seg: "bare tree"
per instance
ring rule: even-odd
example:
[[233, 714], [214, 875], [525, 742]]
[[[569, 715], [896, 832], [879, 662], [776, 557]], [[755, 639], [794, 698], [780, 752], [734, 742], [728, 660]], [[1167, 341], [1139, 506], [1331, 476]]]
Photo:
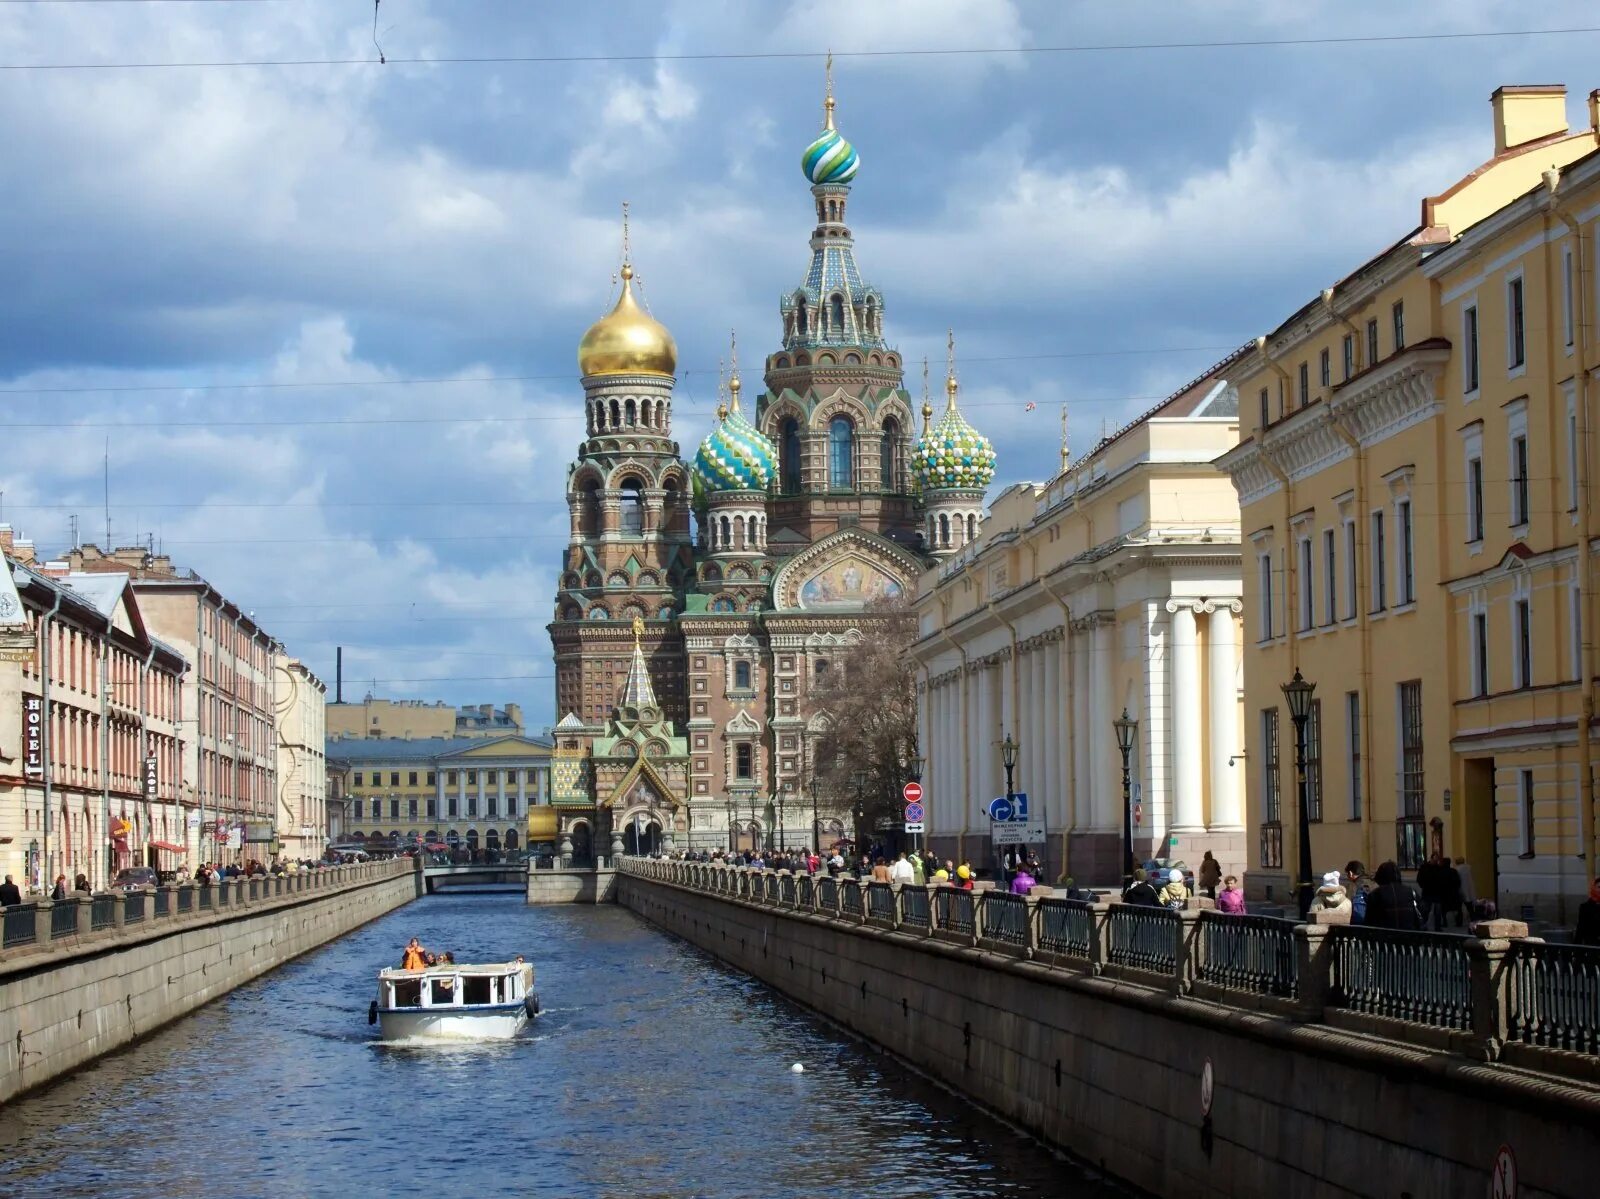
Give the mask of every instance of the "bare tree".
[[828, 723], [816, 746], [815, 772], [833, 807], [855, 813], [858, 850], [871, 842], [872, 832], [881, 818], [898, 819], [901, 794], [912, 757], [916, 754], [917, 703], [910, 647], [916, 636], [916, 621], [907, 601], [887, 601], [867, 609], [860, 623], [861, 640], [831, 661], [829, 672], [817, 687], [814, 700]]

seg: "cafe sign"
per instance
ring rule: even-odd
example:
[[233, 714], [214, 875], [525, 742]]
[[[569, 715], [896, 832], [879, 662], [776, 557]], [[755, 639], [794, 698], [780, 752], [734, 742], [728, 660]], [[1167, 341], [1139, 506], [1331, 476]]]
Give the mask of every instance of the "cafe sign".
[[29, 778], [42, 778], [45, 771], [44, 748], [44, 705], [40, 696], [24, 696], [23, 711], [24, 772]]
[[155, 799], [159, 797], [160, 780], [159, 775], [159, 765], [157, 756], [152, 754], [145, 757], [143, 763], [143, 780], [144, 794], [147, 799]]

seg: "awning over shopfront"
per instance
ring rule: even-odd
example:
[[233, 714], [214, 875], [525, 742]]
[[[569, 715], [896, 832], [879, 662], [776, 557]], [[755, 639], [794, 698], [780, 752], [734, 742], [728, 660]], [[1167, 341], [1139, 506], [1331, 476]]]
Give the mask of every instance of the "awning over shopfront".
[[181, 855], [186, 853], [186, 847], [168, 842], [160, 841], [152, 841], [148, 844], [154, 848], [162, 851]]

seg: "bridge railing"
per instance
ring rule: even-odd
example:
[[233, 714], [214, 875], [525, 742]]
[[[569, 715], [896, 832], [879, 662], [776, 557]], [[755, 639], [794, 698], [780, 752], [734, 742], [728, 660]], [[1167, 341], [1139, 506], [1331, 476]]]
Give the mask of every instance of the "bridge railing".
[[21, 956], [56, 947], [89, 947], [130, 935], [154, 935], [168, 927], [180, 927], [187, 922], [270, 904], [310, 892], [335, 890], [372, 881], [413, 874], [414, 867], [408, 859], [399, 859], [327, 867], [282, 875], [226, 880], [204, 887], [190, 883], [168, 884], [127, 892], [74, 893], [61, 901], [38, 899], [5, 908], [0, 925], [0, 963], [7, 963]]
[[1026, 897], [997, 892], [981, 882], [971, 892], [943, 884], [913, 886], [692, 863], [622, 859], [618, 869], [740, 902], [785, 909], [787, 918], [837, 920], [912, 937], [937, 938], [978, 953], [1025, 958], [1065, 973], [1114, 975], [1128, 984], [1154, 987], [1208, 1002], [1458, 1051], [1480, 1060], [1505, 1060], [1588, 1079], [1600, 1077], [1600, 949], [1528, 940], [1525, 926], [1505, 920], [1476, 925], [1468, 936], [1289, 921], [1216, 912], [1207, 901], [1191, 901], [1186, 911], [1064, 899], [1042, 886]]

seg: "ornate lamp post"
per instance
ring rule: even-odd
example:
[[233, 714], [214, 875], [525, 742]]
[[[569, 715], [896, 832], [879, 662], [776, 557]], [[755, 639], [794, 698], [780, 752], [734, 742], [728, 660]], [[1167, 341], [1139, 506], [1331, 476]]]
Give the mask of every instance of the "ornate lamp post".
[[752, 851], [756, 850], [755, 839], [755, 830], [757, 819], [757, 806], [755, 793], [750, 794], [751, 812], [752, 844]]
[[858, 855], [862, 853], [864, 840], [862, 834], [865, 817], [864, 800], [868, 774], [864, 771], [858, 770], [851, 773], [855, 799], [853, 812], [855, 836], [855, 851]]
[[787, 782], [779, 789], [777, 797], [778, 809], [777, 833], [779, 851], [786, 850], [785, 836], [784, 832], [786, 823], [785, 816], [785, 795], [793, 785]]
[[1315, 684], [1304, 680], [1298, 666], [1291, 681], [1281, 685], [1295, 729], [1298, 818], [1298, 874], [1297, 896], [1300, 915], [1304, 918], [1309, 910], [1313, 894], [1308, 782], [1305, 768], [1306, 732]]
[[[908, 759], [907, 772], [910, 781], [919, 782], [921, 781], [926, 758], [917, 752], [917, 747], [913, 745], [911, 754]], [[912, 834], [912, 847], [914, 851], [919, 851], [925, 847], [924, 835]]]
[[1123, 886], [1125, 891], [1132, 884], [1135, 867], [1132, 840], [1132, 819], [1130, 757], [1137, 731], [1138, 721], [1130, 716], [1125, 706], [1120, 717], [1113, 721], [1122, 760], [1122, 783], [1124, 818], [1123, 823]]
[[810, 794], [813, 813], [813, 851], [820, 856], [820, 826], [818, 802], [819, 792], [819, 780], [814, 776], [809, 780], [808, 789]]
[[728, 848], [730, 852], [736, 849], [736, 842], [734, 828], [735, 811], [731, 796], [726, 802], [727, 829], [728, 835]]

